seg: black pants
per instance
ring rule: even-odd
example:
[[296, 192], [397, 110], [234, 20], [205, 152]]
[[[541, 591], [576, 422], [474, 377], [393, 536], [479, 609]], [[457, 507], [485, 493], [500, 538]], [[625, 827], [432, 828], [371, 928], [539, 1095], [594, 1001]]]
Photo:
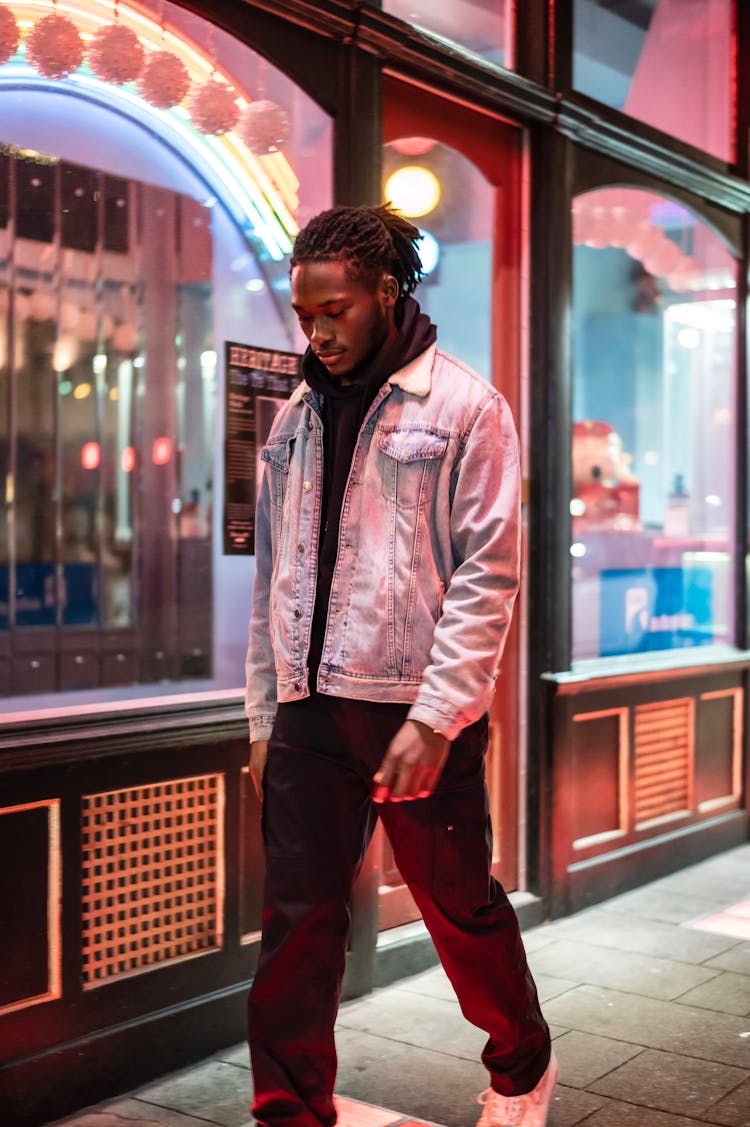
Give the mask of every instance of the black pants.
[[349, 927], [349, 897], [379, 812], [399, 869], [417, 903], [466, 1018], [489, 1034], [482, 1056], [494, 1088], [506, 1095], [530, 1091], [544, 1072], [550, 1056], [550, 1039], [526, 959], [515, 913], [502, 887], [490, 876], [491, 840], [484, 769], [488, 725], [484, 719], [464, 730], [452, 745], [438, 788], [430, 798], [376, 806], [371, 802], [372, 776], [408, 711], [407, 707], [315, 696], [280, 707], [270, 742], [264, 785], [263, 823], [267, 863], [261, 953], [249, 1000], [249, 1038], [255, 1090], [253, 1109], [257, 1122], [268, 1127], [332, 1127], [336, 1118], [332, 1098], [337, 1064], [334, 1033]]

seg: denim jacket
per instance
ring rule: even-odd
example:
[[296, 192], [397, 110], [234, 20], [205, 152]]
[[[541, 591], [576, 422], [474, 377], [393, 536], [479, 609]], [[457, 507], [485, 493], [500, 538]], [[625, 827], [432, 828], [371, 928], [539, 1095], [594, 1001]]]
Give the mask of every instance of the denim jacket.
[[[319, 693], [349, 698], [410, 704], [409, 717], [427, 724], [451, 739], [488, 710], [517, 590], [519, 566], [519, 472], [517, 436], [507, 402], [487, 382], [433, 345], [382, 385], [362, 423], [342, 504], [338, 547], [317, 684]], [[316, 584], [323, 462], [323, 423], [319, 398], [303, 381], [277, 415], [261, 456], [264, 466], [256, 514], [256, 568], [246, 667], [246, 706], [252, 740], [269, 738], [279, 702], [309, 696], [307, 662]]]

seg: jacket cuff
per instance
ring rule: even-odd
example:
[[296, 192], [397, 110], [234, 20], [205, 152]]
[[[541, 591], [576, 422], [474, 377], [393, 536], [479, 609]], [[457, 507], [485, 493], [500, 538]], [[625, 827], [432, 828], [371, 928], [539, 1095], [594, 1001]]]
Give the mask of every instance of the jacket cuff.
[[455, 740], [466, 725], [467, 721], [461, 716], [448, 711], [433, 701], [421, 699], [416, 701], [411, 707], [407, 718], [424, 724], [443, 735], [451, 742]]
[[273, 726], [275, 719], [275, 715], [271, 714], [263, 714], [249, 717], [250, 742], [269, 739], [272, 732]]

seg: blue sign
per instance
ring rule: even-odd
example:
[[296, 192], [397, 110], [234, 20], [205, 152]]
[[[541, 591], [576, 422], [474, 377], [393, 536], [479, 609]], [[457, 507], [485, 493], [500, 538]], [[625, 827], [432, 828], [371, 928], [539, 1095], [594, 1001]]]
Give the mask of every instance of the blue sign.
[[711, 570], [704, 566], [615, 569], [602, 570], [601, 576], [600, 656], [665, 650], [711, 644], [714, 639], [712, 603], [713, 577]]

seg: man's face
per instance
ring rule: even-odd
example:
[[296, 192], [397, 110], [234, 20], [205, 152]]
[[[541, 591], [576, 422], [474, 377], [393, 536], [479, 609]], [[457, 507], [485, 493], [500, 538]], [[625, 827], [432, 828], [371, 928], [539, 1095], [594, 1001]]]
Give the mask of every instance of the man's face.
[[346, 383], [353, 381], [389, 339], [397, 334], [394, 311], [399, 288], [394, 278], [384, 274], [375, 290], [368, 289], [360, 282], [347, 277], [344, 263], [336, 261], [302, 263], [292, 268], [291, 276], [292, 306], [314, 353], [334, 377]]

